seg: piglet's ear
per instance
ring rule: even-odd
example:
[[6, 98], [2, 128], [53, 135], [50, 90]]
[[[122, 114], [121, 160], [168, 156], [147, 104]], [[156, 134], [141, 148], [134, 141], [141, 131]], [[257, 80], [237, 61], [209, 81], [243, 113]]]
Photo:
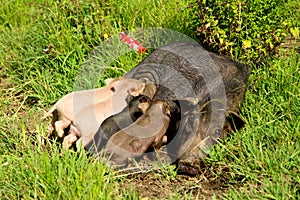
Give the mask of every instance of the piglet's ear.
[[104, 80], [105, 84], [108, 85], [115, 79], [112, 78], [108, 78]]
[[138, 96], [142, 93], [145, 88], [145, 84], [143, 82], [139, 87], [135, 88], [132, 88], [127, 91], [129, 95], [134, 96]]
[[141, 94], [150, 98], [151, 100], [157, 91], [157, 86], [153, 83], [147, 83], [145, 86], [145, 87], [142, 93]]
[[228, 130], [226, 131], [233, 132], [234, 132], [241, 129], [245, 124], [246, 123], [244, 119], [243, 119], [236, 113], [232, 111], [227, 111], [226, 118], [226, 123], [224, 128]]

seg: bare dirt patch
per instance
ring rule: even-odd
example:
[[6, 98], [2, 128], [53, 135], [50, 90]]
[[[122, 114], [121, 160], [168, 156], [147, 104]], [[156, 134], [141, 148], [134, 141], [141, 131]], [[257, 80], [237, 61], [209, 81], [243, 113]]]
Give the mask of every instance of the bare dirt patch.
[[135, 188], [138, 192], [139, 197], [147, 199], [168, 199], [168, 197], [176, 197], [181, 199], [190, 197], [190, 199], [211, 199], [215, 196], [220, 197], [229, 190], [228, 189], [229, 185], [233, 185], [229, 180], [228, 168], [215, 165], [204, 165], [200, 174], [194, 177], [182, 174], [178, 174], [177, 176], [172, 178], [168, 178], [162, 173], [158, 171], [154, 172], [144, 173], [129, 175], [126, 179], [122, 184], [121, 187], [131, 190]]

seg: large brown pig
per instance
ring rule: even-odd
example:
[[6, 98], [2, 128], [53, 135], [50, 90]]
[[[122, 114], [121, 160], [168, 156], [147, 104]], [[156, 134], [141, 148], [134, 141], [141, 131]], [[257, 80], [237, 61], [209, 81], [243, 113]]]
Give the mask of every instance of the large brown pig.
[[[172, 161], [177, 161], [181, 170], [187, 173], [194, 174], [199, 171], [199, 161], [206, 155], [216, 142], [221, 135], [234, 127], [233, 122], [237, 128], [242, 126], [244, 122], [236, 114], [243, 100], [246, 89], [246, 85], [249, 75], [249, 68], [245, 65], [214, 53], [208, 52], [196, 43], [188, 42], [190, 43], [176, 43], [165, 46], [156, 50], [133, 69], [127, 73], [124, 77], [142, 80], [147, 83], [150, 82], [157, 84], [157, 91], [153, 99], [156, 100], [164, 100], [168, 102], [171, 112], [178, 112], [178, 115], [173, 115], [167, 133], [168, 143], [166, 149]], [[179, 105], [173, 100], [186, 98], [195, 99], [188, 103], [179, 101]]]
[[[239, 128], [244, 125], [244, 121], [236, 114], [243, 100], [246, 89], [246, 85], [249, 75], [249, 70], [247, 66], [220, 55], [208, 52], [196, 43], [188, 42], [190, 43], [176, 43], [165, 46], [156, 50], [133, 69], [127, 73], [124, 77], [140, 80], [146, 83], [154, 83], [156, 86], [156, 92], [153, 99], [163, 101], [167, 103], [171, 114], [171, 120], [168, 128], [164, 134], [167, 139], [166, 152], [170, 158], [169, 160], [177, 163], [181, 171], [191, 174], [195, 174], [199, 172], [200, 164], [200, 159], [206, 156], [206, 155], [221, 136], [226, 134], [226, 131], [231, 131], [234, 127]], [[108, 148], [114, 150], [114, 144], [117, 150], [117, 157], [121, 162], [127, 157], [134, 157], [134, 155], [123, 153], [132, 147], [128, 143], [130, 140], [125, 128], [124, 130], [117, 134], [112, 136]], [[149, 143], [144, 140], [140, 140], [144, 142], [143, 151], [138, 151], [138, 155], [145, 151], [145, 148], [155, 148], [151, 142]], [[133, 136], [141, 133], [140, 129], [135, 126], [129, 126]], [[154, 134], [149, 131], [144, 131], [149, 135]], [[96, 148], [95, 152], [103, 150], [101, 148]], [[137, 136], [130, 139], [137, 140]], [[94, 138], [96, 143], [97, 137]]]

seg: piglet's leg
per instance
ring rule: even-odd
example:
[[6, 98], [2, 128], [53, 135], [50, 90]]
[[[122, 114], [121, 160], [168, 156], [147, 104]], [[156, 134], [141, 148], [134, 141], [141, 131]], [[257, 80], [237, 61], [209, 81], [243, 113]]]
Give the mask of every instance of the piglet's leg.
[[47, 139], [48, 138], [50, 137], [54, 130], [54, 128], [52, 124], [49, 124], [46, 131], [47, 135]]
[[76, 142], [76, 148], [79, 149], [84, 147], [89, 143], [87, 142], [92, 141], [93, 137], [94, 136], [90, 136], [88, 137], [80, 137]]
[[68, 149], [72, 146], [72, 144], [76, 142], [78, 140], [79, 136], [79, 132], [77, 128], [76, 129], [75, 125], [71, 124], [70, 126], [69, 135], [66, 136], [63, 141], [63, 148]]
[[55, 127], [55, 129], [57, 133], [58, 137], [62, 138], [64, 135], [64, 129], [65, 129], [69, 126], [71, 122], [68, 120], [58, 120], [60, 121], [56, 121], [54, 125]]
[[68, 149], [72, 146], [72, 144], [76, 142], [77, 141], [79, 136], [79, 132], [77, 128], [72, 124], [70, 126], [69, 135], [66, 136], [63, 141], [63, 148]]
[[74, 134], [70, 134], [66, 136], [63, 141], [63, 148], [68, 149], [72, 146], [73, 143], [77, 141], [77, 136]]
[[163, 136], [162, 141], [163, 144], [166, 144], [168, 139], [167, 136]]

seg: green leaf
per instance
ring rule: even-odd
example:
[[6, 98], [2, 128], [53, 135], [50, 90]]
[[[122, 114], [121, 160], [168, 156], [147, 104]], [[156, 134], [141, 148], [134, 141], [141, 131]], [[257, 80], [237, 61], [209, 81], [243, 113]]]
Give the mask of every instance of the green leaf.
[[242, 43], [242, 47], [244, 50], [251, 47], [251, 40], [243, 40]]
[[295, 28], [290, 28], [290, 32], [293, 36], [294, 38], [298, 39], [299, 37], [299, 28], [297, 27], [293, 27]]

